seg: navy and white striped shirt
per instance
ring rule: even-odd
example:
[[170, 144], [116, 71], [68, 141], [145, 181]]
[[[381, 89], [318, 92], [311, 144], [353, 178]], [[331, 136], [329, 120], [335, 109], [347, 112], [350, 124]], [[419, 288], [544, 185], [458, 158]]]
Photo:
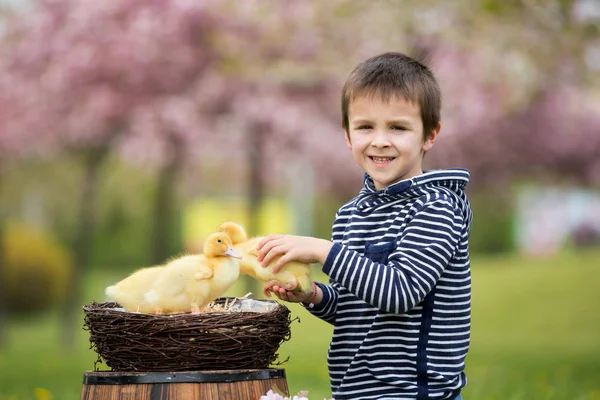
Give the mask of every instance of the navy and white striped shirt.
[[333, 396], [336, 400], [353, 399], [452, 399], [460, 393], [460, 389], [466, 385], [465, 360], [470, 340], [470, 302], [471, 284], [468, 242], [472, 217], [469, 203], [463, 191], [470, 178], [467, 169], [429, 171], [381, 190], [376, 190], [370, 177], [365, 174], [365, 184], [359, 195], [340, 208], [335, 219], [332, 236], [334, 244], [322, 269], [330, 278], [330, 285], [319, 284], [323, 292], [323, 301], [309, 311], [335, 326], [328, 354], [328, 365]]

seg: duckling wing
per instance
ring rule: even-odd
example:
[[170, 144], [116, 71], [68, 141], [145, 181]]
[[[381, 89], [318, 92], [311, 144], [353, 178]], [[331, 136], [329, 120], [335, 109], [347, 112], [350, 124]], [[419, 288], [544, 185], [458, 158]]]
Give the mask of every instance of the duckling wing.
[[200, 280], [206, 280], [212, 278], [214, 274], [214, 267], [211, 265], [200, 265], [197, 272], [196, 272], [194, 276], [195, 280], [199, 281]]

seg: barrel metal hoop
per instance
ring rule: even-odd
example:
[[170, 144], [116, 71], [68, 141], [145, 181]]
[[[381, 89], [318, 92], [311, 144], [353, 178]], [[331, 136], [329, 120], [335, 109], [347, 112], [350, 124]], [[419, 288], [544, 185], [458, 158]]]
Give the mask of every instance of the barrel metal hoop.
[[251, 370], [245, 371], [241, 370], [225, 371], [195, 371], [173, 372], [153, 372], [149, 373], [131, 372], [85, 372], [83, 379], [83, 384], [88, 385], [112, 385], [135, 384], [172, 383], [208, 383], [233, 382], [259, 380], [265, 380], [279, 378], [285, 378], [285, 369], [265, 369], [263, 370]]

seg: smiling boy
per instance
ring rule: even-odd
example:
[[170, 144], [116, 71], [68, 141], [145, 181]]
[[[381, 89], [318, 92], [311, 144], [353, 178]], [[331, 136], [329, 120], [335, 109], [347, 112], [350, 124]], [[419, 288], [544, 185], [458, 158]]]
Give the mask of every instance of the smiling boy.
[[347, 145], [358, 165], [365, 171], [364, 185], [358, 195], [339, 209], [333, 225], [332, 241], [315, 238], [287, 235], [269, 235], [259, 243], [259, 258], [265, 266], [275, 257], [281, 255], [277, 268], [292, 260], [323, 263], [323, 270], [330, 278], [329, 285], [314, 282], [312, 292], [299, 294], [274, 286], [269, 289], [283, 300], [303, 303], [312, 314], [334, 325], [334, 331], [328, 354], [328, 365], [332, 394], [335, 399], [461, 399], [460, 391], [466, 385], [465, 362], [470, 340], [470, 301], [471, 285], [468, 243], [472, 216], [469, 203], [463, 191], [469, 179], [469, 172], [461, 169], [422, 171], [424, 153], [432, 148], [440, 131], [441, 94], [434, 76], [425, 65], [401, 53], [386, 53], [364, 61], [352, 71], [342, 91], [342, 121]]

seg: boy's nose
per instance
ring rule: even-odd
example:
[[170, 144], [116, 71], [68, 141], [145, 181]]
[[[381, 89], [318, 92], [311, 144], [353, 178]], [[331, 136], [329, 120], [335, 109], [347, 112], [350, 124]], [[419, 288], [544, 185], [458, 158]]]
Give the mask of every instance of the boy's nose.
[[372, 140], [371, 145], [375, 147], [389, 147], [390, 143], [389, 138], [387, 132], [377, 131], [379, 132], [375, 132], [375, 135]]

